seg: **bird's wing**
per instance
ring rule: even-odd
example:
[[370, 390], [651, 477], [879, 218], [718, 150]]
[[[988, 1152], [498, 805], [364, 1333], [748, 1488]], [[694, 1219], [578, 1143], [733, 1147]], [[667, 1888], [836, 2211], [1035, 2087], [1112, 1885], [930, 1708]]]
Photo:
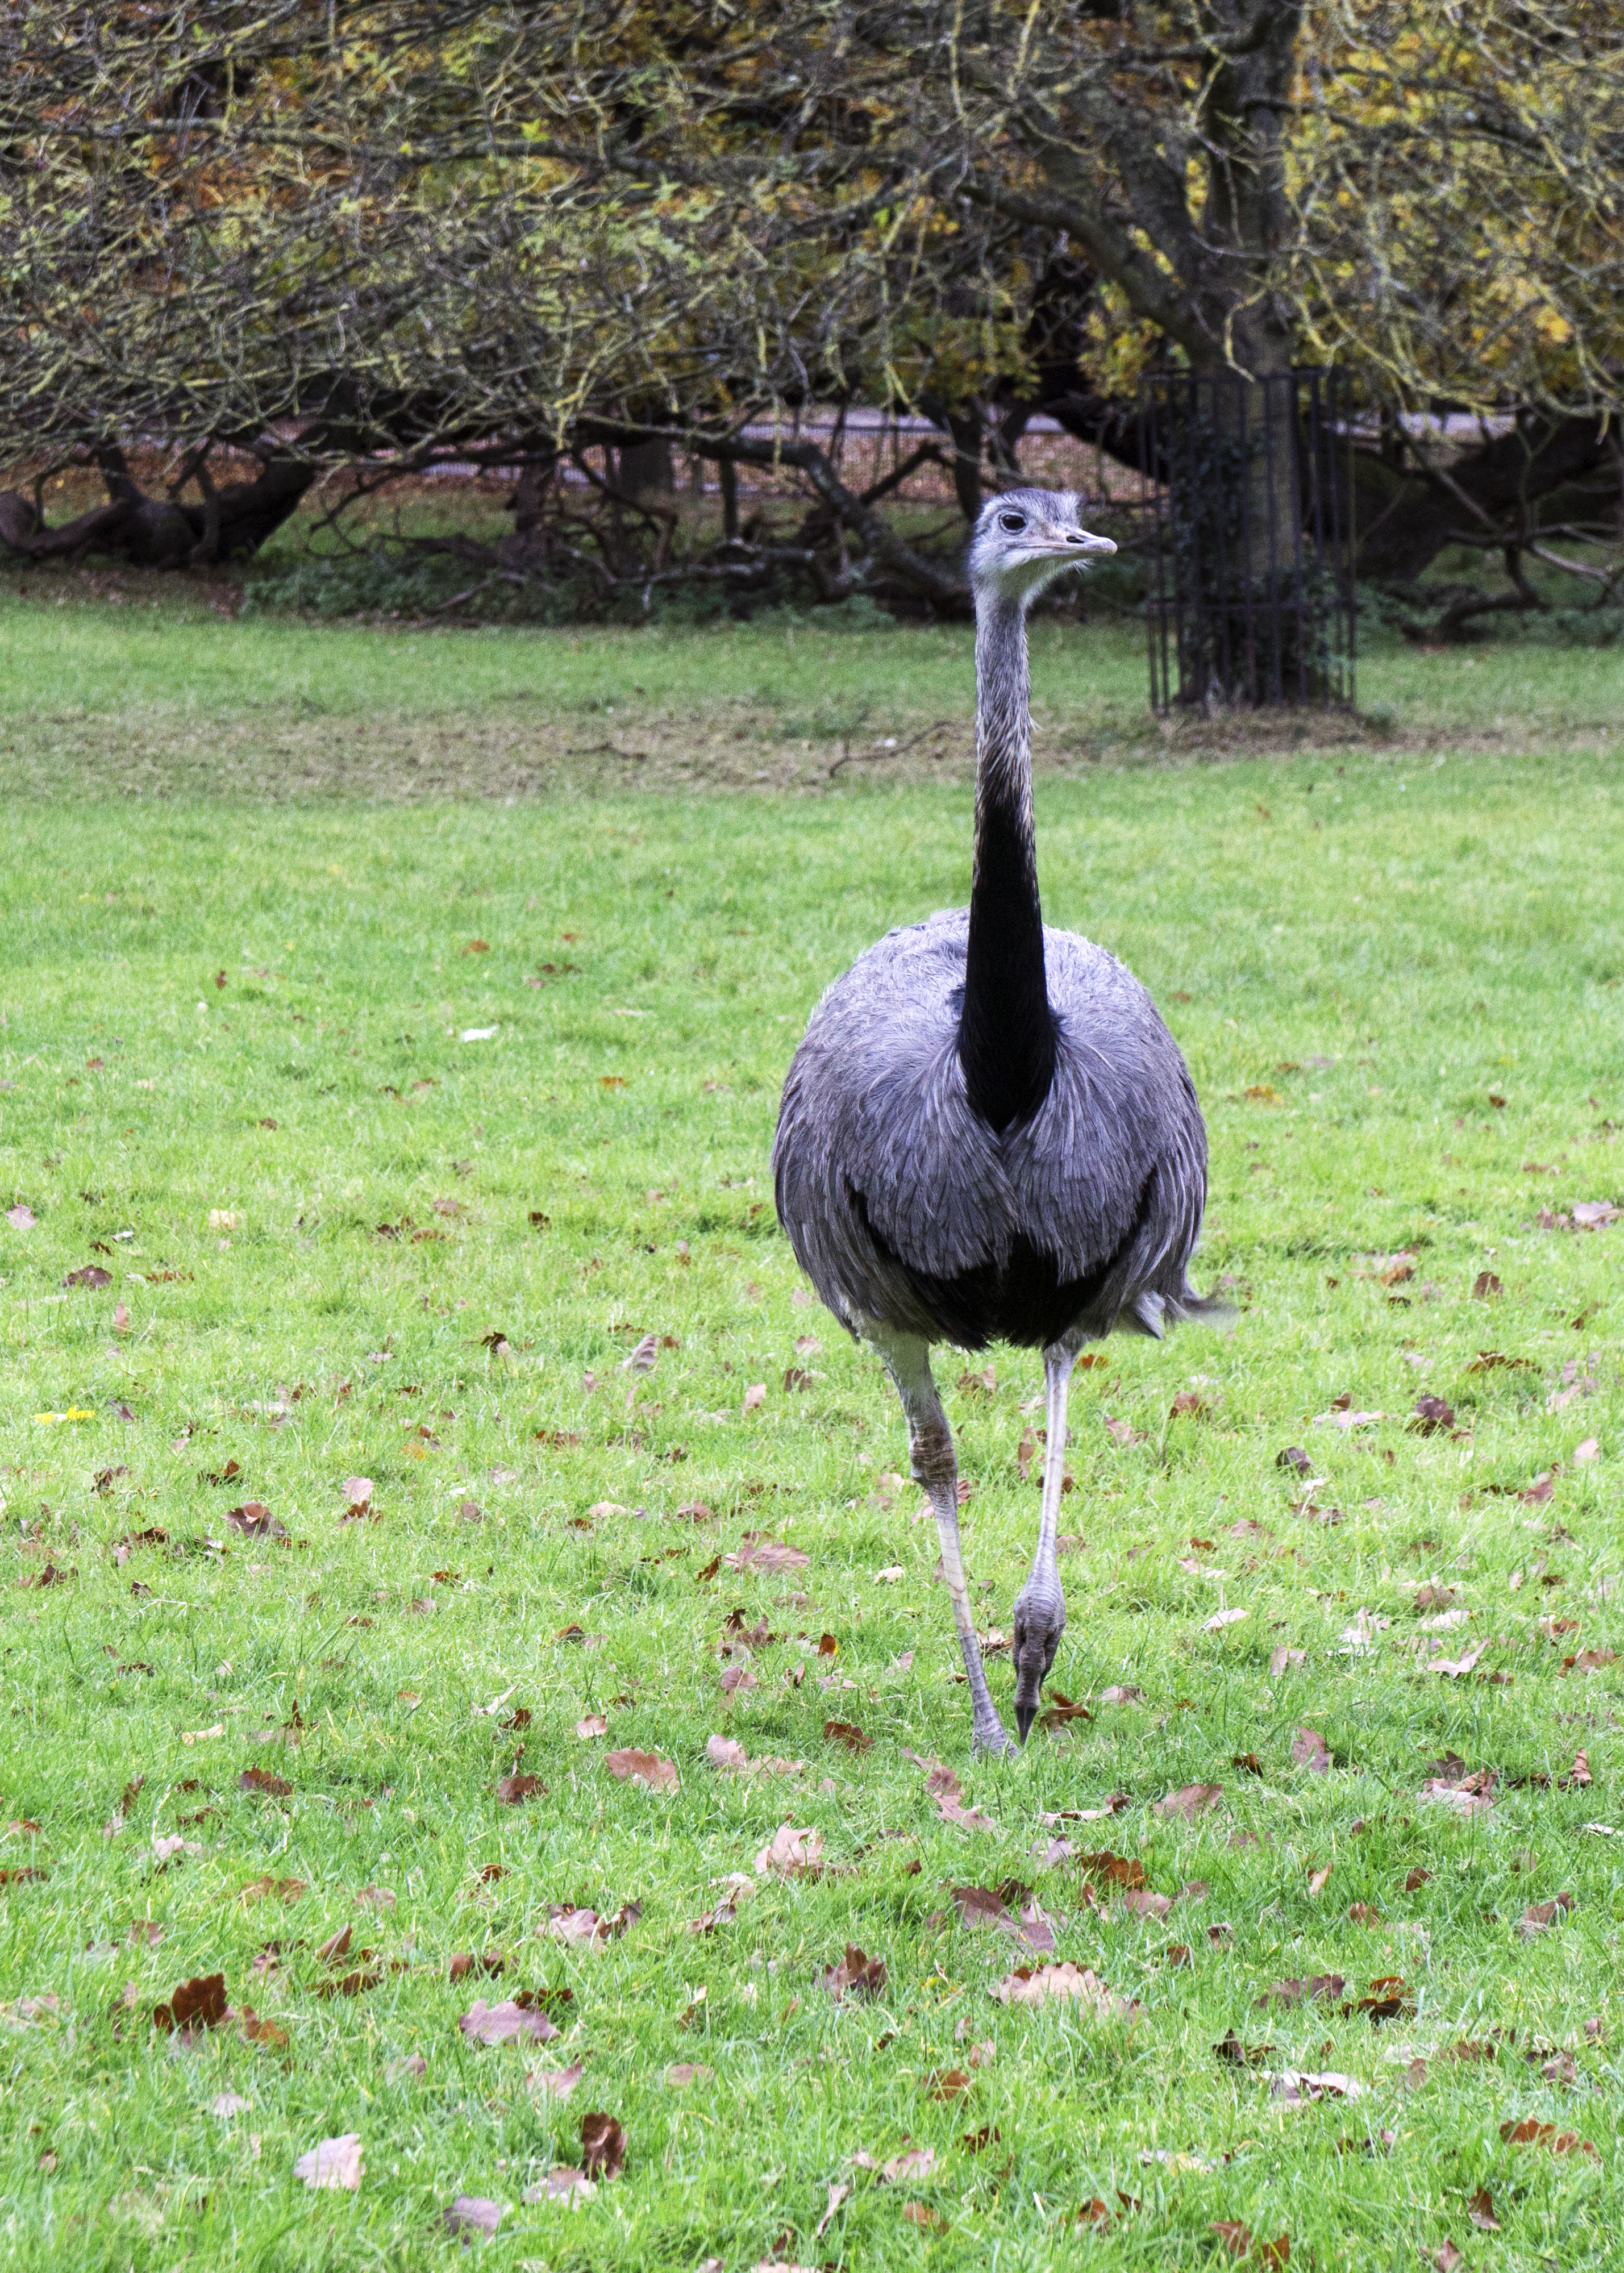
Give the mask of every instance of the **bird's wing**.
[[1004, 1161], [1025, 1235], [1056, 1255], [1063, 1279], [1081, 1280], [1112, 1259], [1107, 1308], [1149, 1289], [1171, 1304], [1183, 1298], [1185, 1265], [1196, 1241], [1205, 1199], [1206, 1143], [1202, 1120], [1185, 1061], [1144, 986], [1108, 951], [1068, 932], [1045, 930], [1048, 991], [1057, 1023], [1057, 1069], [1051, 1091], [1033, 1120], [1005, 1139]]
[[829, 987], [813, 1014], [786, 1082], [774, 1157], [778, 1211], [803, 1265], [824, 1294], [843, 1287], [854, 1302], [865, 1307], [886, 1265], [874, 1242], [913, 1271], [947, 1279], [1006, 1255], [1014, 1230], [1014, 1200], [996, 1142], [969, 1106], [957, 1052], [958, 999], [962, 987], [967, 920], [962, 910], [888, 934]]

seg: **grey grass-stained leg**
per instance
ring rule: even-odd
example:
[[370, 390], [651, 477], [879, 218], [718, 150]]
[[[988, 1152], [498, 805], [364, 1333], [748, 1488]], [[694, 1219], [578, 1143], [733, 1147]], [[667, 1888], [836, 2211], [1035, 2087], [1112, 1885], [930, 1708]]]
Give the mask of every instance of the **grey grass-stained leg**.
[[911, 1474], [928, 1493], [937, 1522], [944, 1578], [947, 1587], [972, 1699], [972, 1750], [977, 1753], [1013, 1752], [1015, 1747], [1002, 1723], [988, 1688], [966, 1583], [960, 1546], [956, 1460], [951, 1431], [931, 1370], [928, 1345], [923, 1339], [876, 1328], [869, 1335], [896, 1384], [909, 1428]]

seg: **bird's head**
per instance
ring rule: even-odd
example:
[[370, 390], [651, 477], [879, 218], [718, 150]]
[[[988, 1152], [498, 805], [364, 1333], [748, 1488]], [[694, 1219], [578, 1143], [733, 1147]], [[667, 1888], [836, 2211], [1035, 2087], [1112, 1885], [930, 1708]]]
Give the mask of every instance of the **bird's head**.
[[1024, 607], [1056, 575], [1089, 559], [1111, 554], [1118, 549], [1111, 539], [1089, 533], [1081, 523], [1078, 497], [1069, 492], [1020, 488], [1005, 491], [989, 500], [977, 521], [967, 558], [970, 580], [978, 599], [984, 596], [1016, 599]]
[[1042, 1687], [1051, 1670], [1066, 1624], [1065, 1602], [1059, 1586], [1044, 1582], [1035, 1572], [1022, 1589], [1014, 1607], [1012, 1642], [1015, 1672], [1014, 1713], [1022, 1745], [1039, 1709]]

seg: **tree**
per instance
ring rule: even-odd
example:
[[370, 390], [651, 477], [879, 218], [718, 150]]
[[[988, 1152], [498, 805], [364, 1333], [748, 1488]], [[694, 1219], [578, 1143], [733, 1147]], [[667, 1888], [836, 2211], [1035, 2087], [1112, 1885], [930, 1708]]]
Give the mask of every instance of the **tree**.
[[[36, 461], [76, 453], [104, 469], [109, 503], [76, 527], [46, 529], [35, 492], [0, 502], [0, 543], [34, 558], [96, 542], [146, 559], [209, 560], [260, 541], [326, 465], [421, 467], [449, 454], [529, 469], [513, 559], [564, 559], [609, 581], [700, 573], [745, 583], [790, 566], [831, 598], [860, 588], [958, 605], [962, 588], [950, 556], [910, 544], [797, 417], [810, 402], [890, 401], [929, 408], [967, 512], [1037, 409], [1128, 455], [1134, 380], [1158, 362], [1261, 380], [1308, 352], [1352, 363], [1373, 403], [1416, 411], [1437, 398], [1518, 412], [1511, 429], [1449, 465], [1389, 447], [1358, 460], [1369, 566], [1412, 575], [1464, 521], [1496, 543], [1606, 468], [1622, 368], [1615, 198], [1624, 116], [1624, 28], [1609, 0], [1048, 0], [1023, 9], [966, 0], [243, 0], [95, 8], [23, 0], [0, 22], [1, 439]], [[808, 510], [792, 539], [731, 538], [713, 558], [676, 562], [662, 467], [677, 443], [720, 465], [775, 463], [797, 475]], [[141, 435], [182, 448], [171, 498], [142, 496], [120, 446]], [[550, 480], [562, 455], [604, 445], [595, 523]], [[258, 476], [213, 490], [210, 460], [227, 446], [256, 454]], [[611, 528], [645, 532], [633, 559], [612, 560]]]

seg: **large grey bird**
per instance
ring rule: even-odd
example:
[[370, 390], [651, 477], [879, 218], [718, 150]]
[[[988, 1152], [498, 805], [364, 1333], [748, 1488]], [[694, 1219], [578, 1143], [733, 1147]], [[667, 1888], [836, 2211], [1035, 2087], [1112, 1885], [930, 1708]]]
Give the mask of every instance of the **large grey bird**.
[[1015, 1719], [1024, 1744], [1066, 1620], [1056, 1557], [1069, 1378], [1081, 1346], [1119, 1327], [1158, 1336], [1171, 1320], [1222, 1309], [1198, 1297], [1186, 1278], [1205, 1204], [1206, 1132], [1186, 1063], [1144, 987], [1103, 947], [1043, 924], [1037, 884], [1031, 790], [1027, 609], [1059, 573], [1115, 546], [1082, 529], [1074, 495], [1018, 488], [994, 497], [977, 519], [968, 557], [977, 617], [977, 754], [974, 869], [969, 906], [891, 931], [829, 987], [814, 1010], [786, 1081], [774, 1152], [777, 1212], [800, 1264], [833, 1312], [886, 1362], [909, 1424], [912, 1474], [929, 1494], [973, 1704], [975, 1750], [1013, 1750], [985, 1680], [961, 1556], [955, 1449], [930, 1366], [936, 1340], [978, 1350], [994, 1339], [1044, 1350], [1048, 1433], [1037, 1551], [1013, 1612]]

